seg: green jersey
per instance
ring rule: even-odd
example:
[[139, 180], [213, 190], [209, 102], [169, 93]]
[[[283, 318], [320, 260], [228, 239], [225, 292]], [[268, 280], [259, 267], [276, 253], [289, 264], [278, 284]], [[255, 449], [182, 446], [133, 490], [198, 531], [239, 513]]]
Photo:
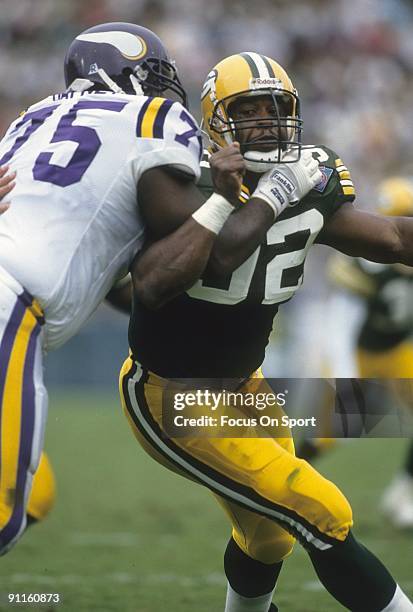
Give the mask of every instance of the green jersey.
[[[313, 154], [319, 160], [322, 178], [319, 184], [296, 205], [284, 210], [267, 233], [266, 238], [246, 261], [229, 275], [205, 273], [189, 290], [175, 298], [156, 311], [151, 311], [141, 304], [134, 304], [129, 333], [129, 340], [133, 355], [145, 368], [167, 378], [206, 378], [247, 377], [261, 365], [277, 311], [280, 304], [291, 299], [303, 282], [304, 264], [307, 253], [325, 224], [343, 203], [354, 200], [354, 190], [349, 173], [336, 153], [324, 146], [313, 147]], [[205, 197], [214, 191], [208, 162], [206, 157], [202, 163], [202, 175], [198, 185]], [[246, 184], [242, 189], [240, 199], [243, 203], [248, 199], [250, 187]]]
[[377, 352], [391, 349], [411, 335], [413, 330], [413, 273], [412, 268], [398, 264], [391, 265], [374, 263], [361, 259], [348, 260], [343, 258], [338, 258], [331, 264], [330, 275], [335, 283], [357, 294], [365, 301], [366, 309], [357, 340], [357, 347], [370, 351]]

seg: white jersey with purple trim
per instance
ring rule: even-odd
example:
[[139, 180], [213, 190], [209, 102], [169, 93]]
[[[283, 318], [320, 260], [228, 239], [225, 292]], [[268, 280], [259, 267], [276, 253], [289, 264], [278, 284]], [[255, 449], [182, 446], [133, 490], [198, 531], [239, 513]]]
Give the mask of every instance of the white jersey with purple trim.
[[11, 275], [38, 300], [44, 311], [46, 321], [45, 348], [55, 348], [72, 336], [95, 309], [117, 279], [126, 273], [132, 258], [144, 241], [144, 226], [137, 199], [137, 185], [140, 177], [148, 169], [159, 166], [172, 165], [198, 179], [202, 147], [197, 124], [181, 104], [165, 99], [100, 92], [61, 94], [52, 96], [32, 106], [12, 124], [0, 144], [0, 164], [9, 163], [12, 170], [17, 170], [17, 182], [10, 209], [0, 217], [0, 267]]

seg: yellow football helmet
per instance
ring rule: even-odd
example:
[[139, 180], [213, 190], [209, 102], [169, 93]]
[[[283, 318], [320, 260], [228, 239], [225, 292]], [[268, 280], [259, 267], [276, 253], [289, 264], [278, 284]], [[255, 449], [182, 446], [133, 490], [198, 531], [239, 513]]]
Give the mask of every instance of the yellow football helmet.
[[387, 179], [381, 182], [378, 188], [378, 209], [382, 214], [390, 216], [413, 216], [413, 179], [395, 176]]
[[300, 115], [300, 103], [297, 93], [287, 73], [275, 60], [254, 52], [244, 52], [224, 58], [209, 73], [204, 84], [201, 96], [203, 126], [210, 140], [219, 147], [224, 147], [238, 139], [237, 134], [242, 130], [249, 130], [263, 120], [258, 117], [252, 117], [237, 119], [231, 116], [231, 107], [235, 100], [249, 96], [271, 96], [273, 104], [274, 113], [266, 126], [275, 129], [277, 134], [269, 144], [274, 144], [274, 150], [263, 152], [254, 150], [248, 151], [249, 142], [244, 142], [241, 149], [249, 169], [256, 172], [266, 172], [269, 164], [280, 162], [282, 153], [287, 150], [295, 150], [297, 154], [290, 156], [292, 162], [299, 159], [301, 151], [301, 141], [302, 121]]

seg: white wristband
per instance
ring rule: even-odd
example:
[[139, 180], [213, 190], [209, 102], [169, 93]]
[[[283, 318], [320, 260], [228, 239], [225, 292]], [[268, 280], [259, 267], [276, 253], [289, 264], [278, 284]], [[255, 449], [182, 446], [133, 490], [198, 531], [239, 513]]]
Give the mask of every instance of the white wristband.
[[199, 209], [195, 211], [192, 215], [195, 221], [207, 229], [217, 234], [219, 233], [229, 216], [234, 211], [234, 207], [222, 196], [214, 192]]

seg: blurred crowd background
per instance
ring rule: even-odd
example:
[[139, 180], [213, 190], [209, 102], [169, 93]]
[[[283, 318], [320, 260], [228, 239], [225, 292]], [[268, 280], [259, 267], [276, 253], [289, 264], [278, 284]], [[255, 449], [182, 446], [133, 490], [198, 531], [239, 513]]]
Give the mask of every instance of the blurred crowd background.
[[[177, 63], [182, 80], [188, 91], [192, 112], [199, 118], [199, 94], [204, 78], [215, 63], [227, 55], [248, 50], [264, 53], [279, 61], [289, 71], [301, 97], [304, 122], [304, 139], [306, 143], [324, 143], [335, 149], [351, 170], [362, 207], [374, 208], [376, 183], [387, 175], [413, 173], [411, 137], [413, 125], [413, 0], [262, 0], [254, 3], [249, 0], [21, 0], [0, 0], [0, 130], [1, 134], [24, 107], [54, 92], [63, 90], [63, 59], [67, 46], [79, 32], [97, 23], [111, 21], [131, 21], [151, 28], [162, 38]], [[288, 307], [292, 315], [307, 304], [312, 312], [317, 312], [322, 300], [323, 285], [319, 268], [326, 255], [315, 250], [307, 271], [306, 288]], [[113, 322], [114, 342], [126, 349], [126, 321], [103, 310], [86, 333], [99, 336], [92, 328], [102, 320]], [[298, 315], [305, 332], [309, 325], [304, 315]], [[59, 377], [59, 357], [54, 357], [55, 369]], [[285, 328], [289, 328], [288, 319], [284, 314]], [[69, 377], [66, 358], [65, 377]], [[91, 346], [89, 337], [83, 345]]]

